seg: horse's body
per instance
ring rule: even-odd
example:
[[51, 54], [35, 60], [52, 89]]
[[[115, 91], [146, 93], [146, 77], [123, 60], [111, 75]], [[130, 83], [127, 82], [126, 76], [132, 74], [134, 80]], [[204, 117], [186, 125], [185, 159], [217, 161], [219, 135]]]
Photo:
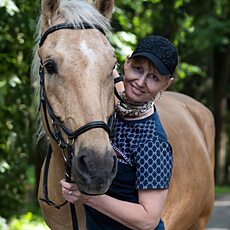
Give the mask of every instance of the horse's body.
[[173, 165], [173, 172], [168, 197], [164, 211], [163, 217], [166, 225], [166, 230], [202, 230], [204, 229], [212, 210], [214, 199], [214, 140], [215, 132], [213, 116], [209, 110], [201, 104], [188, 96], [181, 94], [169, 92], [165, 92], [161, 100], [157, 104], [161, 119], [169, 140], [172, 146], [174, 158]]
[[[50, 139], [53, 153], [50, 161], [48, 177], [48, 197], [58, 205], [64, 202], [59, 181], [64, 178], [65, 169], [62, 146], [62, 141], [53, 139], [52, 132], [60, 131], [64, 140], [64, 144], [71, 145], [73, 160], [72, 176], [82, 192], [94, 194], [103, 192], [108, 189], [116, 171], [114, 153], [110, 144], [109, 137], [101, 123], [105, 124], [112, 113], [114, 104], [112, 71], [115, 61], [112, 48], [105, 36], [97, 28], [106, 30], [106, 22], [82, 3], [66, 1], [66, 6], [61, 7], [59, 0], [42, 0], [41, 35], [55, 25], [67, 22], [79, 26], [79, 19], [82, 27], [82, 22], [90, 24], [90, 29], [75, 29], [55, 30], [43, 39], [41, 46], [38, 50], [40, 60], [35, 58], [35, 67], [41, 62], [44, 69], [44, 85], [42, 101], [46, 103], [42, 110], [42, 119], [44, 127]], [[214, 134], [213, 119], [211, 113], [199, 103], [181, 94], [166, 93], [158, 107], [161, 117], [174, 152], [174, 163], [172, 180], [163, 216], [168, 230], [200, 230], [204, 228], [213, 205], [213, 152]], [[56, 209], [40, 201], [42, 213], [48, 226], [54, 230], [72, 229], [72, 224], [69, 205]], [[101, 121], [99, 128], [91, 129], [78, 136], [71, 139], [65, 129], [60, 128], [63, 123], [68, 130], [75, 130], [92, 121]], [[95, 6], [106, 16], [111, 15], [113, 5], [113, 1], [94, 1]], [[86, 230], [84, 212], [82, 206], [78, 204], [77, 209], [78, 224], [80, 230]], [[43, 198], [43, 182], [44, 166], [42, 167], [38, 196]], [[50, 106], [59, 123], [52, 124], [50, 112], [45, 110]], [[86, 16], [84, 11], [90, 12]], [[96, 16], [98, 20], [92, 19]]]

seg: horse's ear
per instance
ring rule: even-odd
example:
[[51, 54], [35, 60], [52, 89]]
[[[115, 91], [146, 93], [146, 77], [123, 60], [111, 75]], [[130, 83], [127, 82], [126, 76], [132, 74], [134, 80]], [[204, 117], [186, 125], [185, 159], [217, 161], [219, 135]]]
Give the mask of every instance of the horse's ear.
[[58, 13], [60, 2], [60, 0], [42, 0], [41, 3], [42, 17], [43, 21], [43, 25], [48, 26], [52, 20], [53, 14], [54, 16], [57, 12]]
[[107, 18], [111, 18], [113, 10], [114, 4], [114, 0], [95, 0], [94, 3], [95, 8], [97, 8], [99, 12]]

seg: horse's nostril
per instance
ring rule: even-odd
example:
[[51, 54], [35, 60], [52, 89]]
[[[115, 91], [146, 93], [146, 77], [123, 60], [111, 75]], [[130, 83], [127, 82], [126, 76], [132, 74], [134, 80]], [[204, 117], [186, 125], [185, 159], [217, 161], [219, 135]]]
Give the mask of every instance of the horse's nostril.
[[83, 155], [79, 157], [78, 166], [80, 171], [88, 170], [88, 168], [86, 162], [86, 156]]
[[80, 156], [79, 155], [77, 162], [77, 168], [78, 168], [77, 170], [79, 174], [78, 175], [78, 179], [76, 179], [76, 182], [79, 178], [80, 177], [83, 183], [87, 184], [91, 183], [90, 168], [90, 166], [87, 161], [88, 161], [88, 157], [84, 155]]

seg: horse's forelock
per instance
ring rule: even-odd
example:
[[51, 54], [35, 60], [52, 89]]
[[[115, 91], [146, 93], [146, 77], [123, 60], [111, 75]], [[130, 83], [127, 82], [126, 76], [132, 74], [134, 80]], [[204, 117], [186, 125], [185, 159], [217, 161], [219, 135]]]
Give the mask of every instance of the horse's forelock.
[[63, 18], [68, 22], [73, 24], [77, 26], [81, 26], [83, 22], [87, 23], [87, 24], [91, 25], [91, 27], [99, 26], [100, 28], [106, 32], [110, 30], [110, 25], [109, 20], [99, 13], [98, 10], [86, 2], [82, 1], [69, 1], [63, 0], [65, 1], [61, 1], [60, 9], [61, 17], [65, 17]]

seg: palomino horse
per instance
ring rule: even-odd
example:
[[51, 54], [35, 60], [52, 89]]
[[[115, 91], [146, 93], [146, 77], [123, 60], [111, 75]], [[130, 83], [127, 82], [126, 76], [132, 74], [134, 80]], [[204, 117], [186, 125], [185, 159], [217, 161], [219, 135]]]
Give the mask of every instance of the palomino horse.
[[[110, 143], [109, 135], [110, 129], [107, 123], [114, 110], [114, 84], [112, 74], [116, 61], [114, 50], [104, 34], [111, 28], [107, 17], [111, 16], [113, 7], [113, 1], [95, 1], [95, 8], [84, 1], [54, 0], [42, 0], [41, 5], [42, 13], [38, 25], [39, 43], [36, 48], [33, 66], [35, 72], [39, 67], [40, 83], [41, 119], [45, 130], [50, 139], [53, 154], [47, 157], [42, 169], [38, 195], [50, 205], [59, 207], [63, 205], [60, 209], [56, 209], [40, 201], [43, 216], [51, 229], [71, 229], [69, 210], [63, 203], [63, 198], [61, 193], [60, 180], [67, 174], [68, 179], [72, 178], [77, 184], [81, 192], [88, 194], [100, 194], [107, 191], [116, 173], [117, 162], [115, 153]], [[84, 220], [78, 217], [80, 228]], [[70, 166], [72, 162], [72, 175]]]
[[167, 230], [204, 230], [212, 210], [214, 201], [214, 139], [215, 133], [214, 120], [210, 111], [204, 106], [190, 97], [182, 94], [170, 92], [165, 92], [161, 100], [156, 103], [162, 122], [164, 126], [170, 143], [171, 143], [174, 155], [173, 170], [168, 196], [163, 215]]
[[[95, 8], [107, 17], [111, 16], [114, 1], [104, 0], [94, 0], [95, 9], [82, 1], [42, 0], [42, 14], [38, 25], [39, 29], [40, 43], [36, 49], [34, 61], [34, 72], [40, 67], [40, 77], [41, 117], [46, 133], [50, 138], [53, 154], [51, 155], [47, 174], [46, 160], [42, 169], [38, 195], [45, 198], [48, 204], [40, 201], [42, 212], [46, 222], [51, 229], [55, 230], [72, 229], [71, 213], [67, 205], [59, 205], [64, 202], [61, 192], [61, 187], [59, 182], [64, 176], [66, 169], [64, 161], [68, 167], [71, 157], [72, 165], [72, 176], [81, 191], [88, 194], [100, 194], [107, 190], [116, 172], [116, 159], [109, 141], [109, 129], [107, 122], [113, 111], [114, 100], [113, 91], [113, 81], [111, 73], [116, 62], [112, 48], [103, 33], [108, 29], [108, 22]], [[183, 95], [174, 93], [165, 93], [161, 103], [157, 105], [170, 142], [174, 151], [174, 164], [172, 180], [163, 216], [167, 230], [203, 230], [213, 206], [213, 158], [214, 126], [212, 115], [204, 106], [192, 99]], [[86, 229], [85, 225], [84, 210], [81, 205], [76, 205], [79, 230]], [[55, 206], [62, 206], [59, 210], [47, 204]], [[43, 183], [45, 185], [43, 194]]]

